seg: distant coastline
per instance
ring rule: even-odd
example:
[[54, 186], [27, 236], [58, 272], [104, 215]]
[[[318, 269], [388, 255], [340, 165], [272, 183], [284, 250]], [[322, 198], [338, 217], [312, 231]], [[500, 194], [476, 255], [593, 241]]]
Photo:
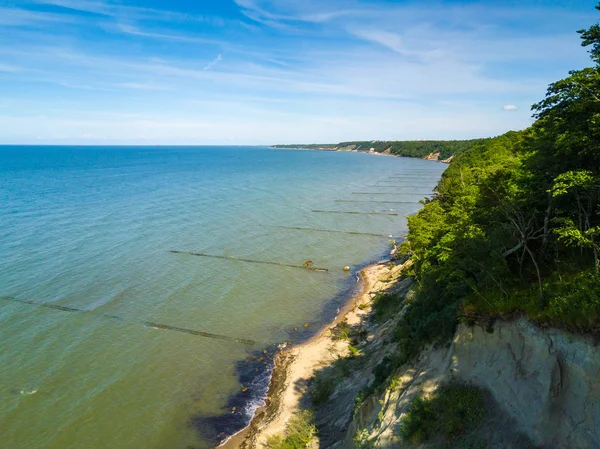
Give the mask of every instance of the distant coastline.
[[360, 141], [342, 142], [335, 144], [280, 144], [272, 145], [271, 148], [276, 149], [301, 150], [328, 151], [353, 152], [359, 152], [373, 154], [417, 158], [428, 160], [450, 163], [455, 157], [473, 147], [481, 144], [490, 139], [473, 139], [471, 140], [428, 140], [406, 141]]

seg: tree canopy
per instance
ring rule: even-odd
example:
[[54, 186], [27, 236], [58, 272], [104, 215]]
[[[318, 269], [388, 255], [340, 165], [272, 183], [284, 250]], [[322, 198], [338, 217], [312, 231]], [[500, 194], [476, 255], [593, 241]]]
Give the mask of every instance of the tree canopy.
[[417, 298], [409, 308], [399, 330], [404, 342], [414, 341], [429, 342], [448, 335], [459, 318], [478, 320], [523, 313], [539, 324], [563, 327], [575, 332], [600, 333], [600, 52], [600, 26], [596, 24], [588, 29], [579, 31], [584, 46], [589, 46], [593, 66], [570, 72], [568, 77], [550, 85], [545, 98], [532, 107], [536, 121], [529, 129], [478, 142], [457, 156], [441, 178], [434, 199], [424, 201], [422, 211], [409, 219], [409, 231], [403, 252], [412, 255], [418, 288]]

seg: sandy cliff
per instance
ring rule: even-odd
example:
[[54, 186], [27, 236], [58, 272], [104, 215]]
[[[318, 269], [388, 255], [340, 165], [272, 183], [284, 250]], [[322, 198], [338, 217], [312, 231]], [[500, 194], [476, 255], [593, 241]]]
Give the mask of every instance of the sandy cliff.
[[498, 322], [489, 328], [460, 326], [450, 348], [424, 350], [419, 359], [400, 371], [401, 381], [397, 388], [365, 403], [350, 424], [346, 438], [337, 447], [354, 448], [356, 435], [363, 431], [365, 441], [375, 447], [414, 447], [402, 443], [397, 436], [397, 429], [408, 409], [410, 402], [416, 395], [432, 393], [441, 384], [455, 379], [487, 388], [496, 402], [502, 417], [482, 427], [481, 434], [490, 447], [524, 447], [529, 446], [549, 448], [600, 448], [600, 350], [590, 341], [556, 330], [539, 330], [523, 318], [513, 322]]

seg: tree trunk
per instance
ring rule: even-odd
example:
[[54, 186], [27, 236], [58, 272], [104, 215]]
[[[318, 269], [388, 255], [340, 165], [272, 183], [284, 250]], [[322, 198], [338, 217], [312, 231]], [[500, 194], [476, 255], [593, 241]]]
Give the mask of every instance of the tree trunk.
[[545, 299], [543, 290], [543, 286], [542, 279], [539, 267], [537, 262], [533, 253], [528, 247], [529, 246], [525, 245], [525, 248], [529, 254], [534, 264], [536, 271], [538, 279], [538, 282], [540, 294], [540, 299], [543, 306], [544, 308], [547, 305]]
[[544, 233], [543, 237], [542, 246], [543, 250], [545, 251], [547, 244], [550, 231], [549, 229], [550, 225], [550, 220], [552, 209], [552, 195], [550, 191], [548, 193], [548, 207], [547, 207], [544, 219]]

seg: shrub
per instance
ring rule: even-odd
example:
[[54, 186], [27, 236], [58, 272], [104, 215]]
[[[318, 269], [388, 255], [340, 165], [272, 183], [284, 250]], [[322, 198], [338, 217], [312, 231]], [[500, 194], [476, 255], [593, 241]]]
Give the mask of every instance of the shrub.
[[351, 345], [350, 344], [348, 348], [350, 353], [349, 356], [349, 358], [353, 358], [357, 357], [360, 353], [360, 349], [355, 346]]
[[341, 322], [332, 330], [334, 340], [349, 340], [351, 331], [350, 327], [347, 322], [345, 320]]
[[403, 303], [403, 299], [398, 295], [386, 293], [379, 293], [372, 299], [373, 314], [373, 318], [375, 322], [381, 323], [386, 321], [401, 310], [401, 307]]
[[371, 449], [375, 448], [375, 443], [369, 438], [369, 434], [367, 428], [362, 430], [358, 430], [356, 434], [353, 439], [355, 447], [358, 449]]
[[319, 405], [327, 402], [329, 398], [333, 392], [335, 388], [335, 382], [333, 378], [327, 376], [327, 373], [322, 373], [324, 374], [317, 375], [313, 380], [310, 391], [311, 398], [313, 405]]
[[441, 386], [429, 399], [419, 395], [412, 402], [406, 415], [402, 421], [400, 428], [400, 434], [405, 440], [417, 443], [425, 442], [440, 437], [450, 440], [456, 439], [471, 430], [475, 429], [485, 416], [487, 410], [483, 390], [473, 386], [457, 383]]
[[600, 276], [589, 270], [570, 273], [563, 273], [560, 277], [556, 274], [544, 283], [546, 305], [542, 305], [539, 300], [537, 286], [519, 286], [511, 289], [505, 294], [492, 290], [483, 291], [478, 295], [470, 295], [463, 302], [463, 310], [466, 316], [476, 318], [480, 316], [503, 316], [518, 312], [524, 312], [529, 319], [541, 325], [549, 325], [566, 328], [573, 331], [582, 332], [594, 331], [600, 321]]
[[269, 437], [266, 444], [268, 449], [302, 449], [307, 447], [317, 433], [317, 429], [314, 423], [314, 415], [312, 411], [308, 410], [304, 410], [291, 417], [286, 429], [286, 436], [277, 435]]

